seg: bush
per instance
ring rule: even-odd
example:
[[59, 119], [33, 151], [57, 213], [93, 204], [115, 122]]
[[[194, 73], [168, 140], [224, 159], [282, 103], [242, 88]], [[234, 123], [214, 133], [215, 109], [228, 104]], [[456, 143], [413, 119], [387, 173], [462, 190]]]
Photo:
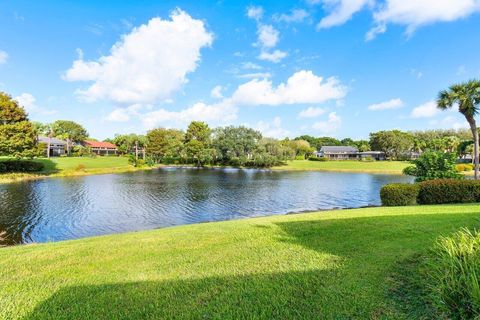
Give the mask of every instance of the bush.
[[38, 162], [27, 160], [8, 160], [6, 161], [1, 161], [0, 164], [0, 173], [19, 172], [38, 172], [43, 170], [45, 165], [39, 162]]
[[320, 161], [324, 162], [328, 161], [328, 158], [326, 157], [309, 157], [308, 160], [313, 161]]
[[430, 152], [425, 152], [417, 159], [411, 162], [415, 165], [404, 169], [403, 174], [414, 176], [416, 177], [415, 181], [417, 182], [436, 179], [461, 179], [464, 177], [458, 173], [455, 166], [457, 158], [456, 154], [450, 153], [435, 152], [429, 151]]
[[471, 164], [465, 163], [467, 164], [457, 164], [455, 167], [457, 172], [463, 172], [472, 171], [474, 168], [475, 167]]
[[456, 203], [476, 202], [480, 202], [480, 181], [470, 180], [441, 179], [426, 181], [420, 183], [420, 190], [418, 198], [418, 204], [433, 204]]
[[480, 315], [480, 233], [476, 231], [472, 232], [467, 229], [463, 229], [449, 237], [442, 237], [438, 239], [429, 260], [427, 260], [427, 278], [430, 285], [431, 299], [435, 307], [449, 319], [478, 319]]
[[419, 192], [419, 184], [399, 184], [390, 184], [386, 185], [381, 188], [380, 194], [382, 205], [387, 206], [404, 206], [413, 205], [417, 204], [417, 199]]

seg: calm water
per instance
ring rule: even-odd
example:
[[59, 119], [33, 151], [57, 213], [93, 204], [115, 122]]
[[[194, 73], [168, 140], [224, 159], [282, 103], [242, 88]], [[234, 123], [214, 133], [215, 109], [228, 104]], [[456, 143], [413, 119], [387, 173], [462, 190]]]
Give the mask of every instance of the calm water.
[[355, 207], [380, 204], [379, 190], [385, 183], [412, 181], [407, 176], [314, 172], [284, 172], [260, 170], [165, 168], [159, 170], [126, 174], [104, 175], [69, 178], [48, 179], [28, 182], [0, 185], [0, 237], [3, 244], [55, 241], [90, 236], [209, 221], [215, 221], [320, 209]]

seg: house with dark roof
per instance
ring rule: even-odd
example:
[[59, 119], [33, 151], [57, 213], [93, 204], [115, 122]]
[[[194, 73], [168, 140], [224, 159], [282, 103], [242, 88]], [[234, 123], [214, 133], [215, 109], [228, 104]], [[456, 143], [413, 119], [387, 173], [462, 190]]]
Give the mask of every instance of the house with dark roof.
[[51, 137], [39, 136], [37, 140], [39, 144], [44, 145], [45, 155], [46, 156], [48, 157], [61, 156], [67, 153], [66, 152], [67, 143], [66, 141]]
[[385, 153], [380, 151], [372, 151], [360, 152], [356, 147], [348, 146], [323, 146], [317, 151], [319, 152], [313, 153], [318, 157], [324, 157], [330, 160], [362, 160], [367, 159], [382, 160], [386, 160]]
[[118, 150], [117, 146], [109, 142], [105, 142], [89, 140], [85, 140], [82, 144], [85, 148], [86, 147], [90, 148], [91, 152], [96, 154], [99, 155], [117, 155], [118, 151]]

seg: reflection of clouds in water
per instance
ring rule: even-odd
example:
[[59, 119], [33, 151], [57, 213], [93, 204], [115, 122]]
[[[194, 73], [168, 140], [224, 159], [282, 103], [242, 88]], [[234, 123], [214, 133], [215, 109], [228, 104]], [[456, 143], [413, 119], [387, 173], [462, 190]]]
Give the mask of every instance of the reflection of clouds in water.
[[220, 169], [165, 168], [154, 171], [115, 175], [103, 175], [74, 178], [52, 179], [0, 186], [0, 232], [5, 231], [10, 242], [52, 241], [112, 233], [122, 232], [209, 221], [215, 221], [274, 214], [282, 214], [290, 212], [345, 207], [355, 207], [380, 204], [379, 191], [382, 185], [393, 182], [412, 181], [407, 177], [401, 176], [320, 172], [287, 172], [247, 169]]

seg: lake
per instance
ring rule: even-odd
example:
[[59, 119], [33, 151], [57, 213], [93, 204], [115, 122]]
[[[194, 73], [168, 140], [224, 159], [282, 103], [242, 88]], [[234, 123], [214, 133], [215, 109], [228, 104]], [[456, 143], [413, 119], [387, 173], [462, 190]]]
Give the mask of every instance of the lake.
[[149, 229], [202, 222], [226, 220], [313, 210], [380, 205], [379, 190], [385, 184], [395, 182], [411, 182], [412, 178], [398, 175], [316, 172], [297, 172], [244, 169], [161, 168], [157, 170], [131, 173], [64, 178], [55, 178], [0, 185], [0, 244], [12, 244], [55, 241], [123, 232]]

